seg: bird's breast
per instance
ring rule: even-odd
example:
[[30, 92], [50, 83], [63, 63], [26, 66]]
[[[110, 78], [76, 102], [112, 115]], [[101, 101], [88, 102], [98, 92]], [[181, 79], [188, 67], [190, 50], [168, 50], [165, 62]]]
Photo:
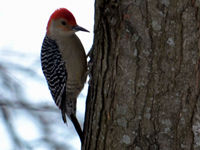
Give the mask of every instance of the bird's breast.
[[74, 36], [72, 36], [69, 38], [64, 38], [58, 42], [58, 46], [61, 54], [62, 55], [62, 59], [64, 60], [67, 72], [67, 80], [80, 81], [87, 70], [87, 66], [86, 55], [82, 44], [78, 37], [74, 34]]

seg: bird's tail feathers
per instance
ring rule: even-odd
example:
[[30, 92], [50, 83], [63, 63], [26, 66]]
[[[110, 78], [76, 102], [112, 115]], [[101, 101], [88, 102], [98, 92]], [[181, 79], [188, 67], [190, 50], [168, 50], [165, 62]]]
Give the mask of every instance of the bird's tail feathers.
[[65, 99], [67, 100], [63, 102], [61, 106], [61, 110], [63, 122], [67, 124], [66, 114], [68, 117], [72, 122], [80, 138], [81, 142], [83, 142], [83, 132], [78, 120], [76, 116], [76, 99], [68, 98]]
[[71, 120], [74, 125], [75, 128], [77, 132], [82, 143], [83, 143], [83, 132], [78, 120], [77, 119], [75, 115], [71, 114]]

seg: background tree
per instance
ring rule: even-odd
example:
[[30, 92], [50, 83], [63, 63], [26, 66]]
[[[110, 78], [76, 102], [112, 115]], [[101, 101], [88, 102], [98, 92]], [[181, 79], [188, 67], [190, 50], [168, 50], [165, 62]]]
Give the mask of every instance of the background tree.
[[111, 0], [109, 1], [99, 0], [95, 2], [95, 11], [94, 44], [91, 52], [92, 72], [92, 81], [90, 84], [87, 100], [87, 105], [84, 130], [85, 136], [85, 141], [82, 148], [84, 150], [142, 150], [151, 150], [162, 149], [167, 150], [178, 149], [200, 149], [200, 99], [199, 95], [200, 75], [200, 28], [200, 12], [199, 10], [200, 4], [199, 0], [129, 0]]

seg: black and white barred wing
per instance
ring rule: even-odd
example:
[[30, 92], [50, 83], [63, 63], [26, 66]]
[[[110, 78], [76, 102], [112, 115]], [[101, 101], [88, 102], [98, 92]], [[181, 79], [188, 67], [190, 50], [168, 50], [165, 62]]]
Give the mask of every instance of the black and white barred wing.
[[55, 41], [52, 40], [46, 36], [44, 39], [41, 52], [41, 57], [42, 69], [45, 76], [52, 96], [56, 104], [60, 109], [61, 107], [62, 99], [66, 96], [64, 96], [66, 88], [67, 73], [65, 67], [65, 63], [62, 59], [61, 53], [60, 52], [58, 46]]

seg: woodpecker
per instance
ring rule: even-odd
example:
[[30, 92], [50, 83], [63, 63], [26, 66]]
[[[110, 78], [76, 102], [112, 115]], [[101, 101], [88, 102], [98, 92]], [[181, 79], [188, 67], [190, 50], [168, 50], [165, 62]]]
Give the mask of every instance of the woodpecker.
[[59, 8], [51, 15], [47, 25], [45, 38], [44, 38], [41, 50], [41, 64], [44, 75], [47, 81], [47, 83], [53, 99], [61, 111], [63, 121], [67, 124], [66, 115], [67, 115], [74, 125], [77, 132], [80, 138], [81, 142], [83, 142], [83, 132], [79, 123], [76, 116], [76, 106], [77, 98], [79, 94], [83, 88], [86, 81], [87, 73], [87, 64], [86, 55], [82, 44], [80, 40], [74, 32], [81, 31], [89, 32], [89, 31], [80, 26], [78, 26], [75, 19], [73, 15], [70, 11], [65, 8]]

